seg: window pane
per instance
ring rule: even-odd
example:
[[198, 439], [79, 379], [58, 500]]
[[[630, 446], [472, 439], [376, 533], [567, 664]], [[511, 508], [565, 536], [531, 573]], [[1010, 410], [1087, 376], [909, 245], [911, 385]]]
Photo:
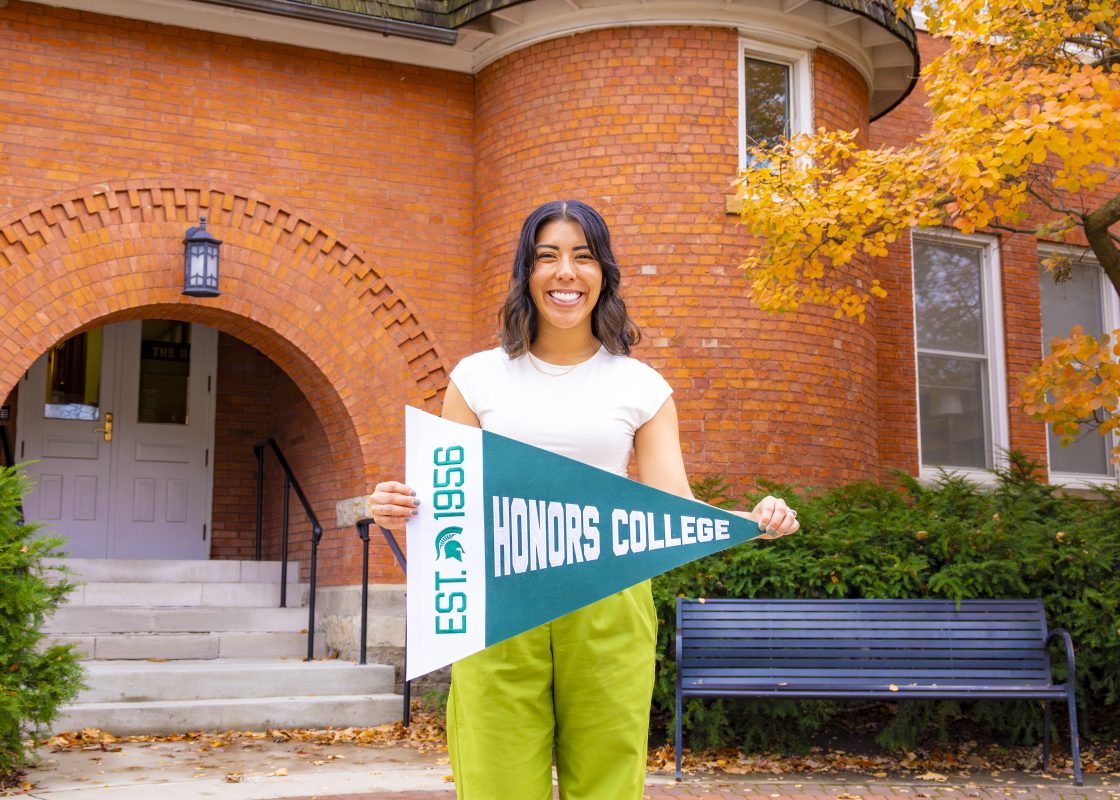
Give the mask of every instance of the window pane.
[[102, 355], [102, 329], [96, 329], [72, 337], [52, 348], [48, 354], [44, 417], [52, 419], [67, 419], [98, 420], [100, 416], [99, 402]]
[[1098, 336], [1103, 333], [1101, 306], [1101, 270], [1095, 265], [1072, 265], [1069, 279], [1056, 284], [1052, 276], [1045, 268], [1041, 269], [1040, 279], [1044, 348], [1049, 351], [1049, 341], [1056, 336], [1065, 337], [1075, 325], [1080, 325], [1087, 334]]
[[979, 248], [915, 239], [913, 243], [916, 323], [919, 348], [981, 354], [985, 352], [983, 330], [982, 253]]
[[[1049, 342], [1055, 337], [1065, 337], [1075, 325], [1080, 325], [1086, 333], [1096, 336], [1102, 334], [1104, 329], [1101, 304], [1101, 270], [1093, 265], [1073, 265], [1069, 279], [1056, 284], [1051, 274], [1043, 268], [1040, 275], [1040, 280], [1044, 350], [1049, 352]], [[1110, 440], [1089, 429], [1077, 440], [1064, 448], [1052, 428], [1048, 428], [1050, 471], [1083, 474], [1104, 477], [1114, 475], [1114, 469], [1109, 457]]]
[[766, 146], [781, 137], [788, 137], [790, 133], [790, 71], [789, 66], [745, 58], [745, 106], [744, 120], [747, 149], [759, 145]]
[[970, 360], [921, 355], [918, 360], [919, 376], [919, 411], [921, 431], [921, 464], [928, 466], [990, 468], [991, 463], [991, 448], [987, 422], [990, 418], [985, 375], [986, 363], [982, 360]]
[[142, 322], [138, 421], [144, 423], [188, 424], [188, 396], [190, 361], [190, 323], [160, 320], [146, 320]]

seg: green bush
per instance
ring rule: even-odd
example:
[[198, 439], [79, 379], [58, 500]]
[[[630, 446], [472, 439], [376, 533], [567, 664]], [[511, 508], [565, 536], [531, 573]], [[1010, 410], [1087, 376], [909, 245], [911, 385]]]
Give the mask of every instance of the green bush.
[[[780, 494], [799, 510], [802, 532], [779, 541], [750, 543], [683, 566], [654, 580], [654, 593], [660, 621], [658, 681], [654, 697], [655, 709], [672, 724], [674, 673], [675, 597], [808, 598], [1043, 598], [1050, 625], [1070, 632], [1076, 649], [1077, 693], [1084, 735], [1120, 735], [1120, 489], [1102, 488], [1097, 499], [1067, 496], [1039, 480], [1037, 467], [1014, 452], [1007, 468], [996, 471], [994, 486], [980, 487], [956, 475], [944, 474], [931, 486], [901, 474], [894, 486], [863, 482], [818, 492], [768, 484], [740, 500], [739, 507], [749, 508], [765, 493]], [[829, 702], [693, 700], [682, 715], [691, 743], [737, 745], [751, 749], [799, 744], [846, 706]], [[1037, 705], [1024, 701], [997, 703], [903, 703], [878, 739], [887, 746], [912, 747], [918, 736], [932, 728], [944, 734], [948, 722], [961, 716], [1023, 742], [1040, 738], [1043, 718]], [[698, 496], [724, 506], [731, 492], [725, 480], [708, 478], [694, 486]], [[1052, 666], [1056, 679], [1065, 680], [1065, 658], [1056, 647]], [[1063, 708], [1056, 708], [1055, 719], [1063, 719]]]
[[29, 755], [23, 739], [39, 732], [50, 723], [62, 705], [74, 698], [81, 687], [81, 669], [71, 645], [53, 646], [40, 653], [38, 646], [43, 638], [41, 630], [46, 617], [61, 604], [73, 586], [65, 582], [51, 583], [45, 580], [43, 558], [59, 555], [60, 539], [35, 535], [38, 525], [22, 524], [18, 503], [25, 483], [15, 469], [2, 469], [0, 473], [0, 787], [26, 763]]

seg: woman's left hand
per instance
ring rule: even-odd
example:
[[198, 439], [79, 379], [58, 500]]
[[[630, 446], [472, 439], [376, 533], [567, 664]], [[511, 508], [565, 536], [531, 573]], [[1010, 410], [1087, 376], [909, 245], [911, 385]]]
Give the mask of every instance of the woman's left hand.
[[800, 528], [796, 511], [788, 507], [784, 500], [771, 496], [765, 496], [754, 508], [751, 515], [757, 522], [760, 529], [765, 532], [757, 538], [764, 539], [776, 539], [795, 532]]

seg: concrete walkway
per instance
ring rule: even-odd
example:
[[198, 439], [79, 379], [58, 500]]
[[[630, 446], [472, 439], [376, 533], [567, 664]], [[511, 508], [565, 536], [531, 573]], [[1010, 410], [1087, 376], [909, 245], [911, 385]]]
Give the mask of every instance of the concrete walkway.
[[[27, 776], [34, 786], [27, 796], [43, 800], [313, 800], [455, 800], [446, 753], [405, 747], [260, 740], [209, 741], [205, 739], [185, 742], [129, 742], [81, 750], [41, 751], [41, 764]], [[1112, 800], [1120, 797], [1120, 776], [1087, 776], [1085, 787], [1075, 787], [1070, 777], [1011, 773], [950, 776], [944, 781], [893, 778], [878, 779], [846, 774], [784, 776], [689, 776], [679, 785], [668, 770], [648, 775], [647, 800], [885, 800], [890, 797], [905, 800], [978, 798], [982, 800]]]

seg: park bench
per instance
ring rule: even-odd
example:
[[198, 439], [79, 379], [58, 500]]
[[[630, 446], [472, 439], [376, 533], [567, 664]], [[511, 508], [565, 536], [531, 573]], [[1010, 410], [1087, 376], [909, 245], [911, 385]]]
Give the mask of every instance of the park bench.
[[[900, 700], [905, 699], [1032, 699], [1044, 703], [1043, 769], [1048, 766], [1051, 719], [1050, 700], [1064, 700], [1068, 707], [1075, 781], [1082, 785], [1074, 684], [1074, 653], [1070, 635], [1060, 628], [1048, 632], [1042, 600], [921, 600], [770, 600], [677, 598], [675, 727], [676, 779], [681, 780], [682, 706], [684, 698], [749, 697]], [[1068, 667], [1067, 684], [1053, 683], [1048, 647], [1052, 639], [1063, 640]]]

